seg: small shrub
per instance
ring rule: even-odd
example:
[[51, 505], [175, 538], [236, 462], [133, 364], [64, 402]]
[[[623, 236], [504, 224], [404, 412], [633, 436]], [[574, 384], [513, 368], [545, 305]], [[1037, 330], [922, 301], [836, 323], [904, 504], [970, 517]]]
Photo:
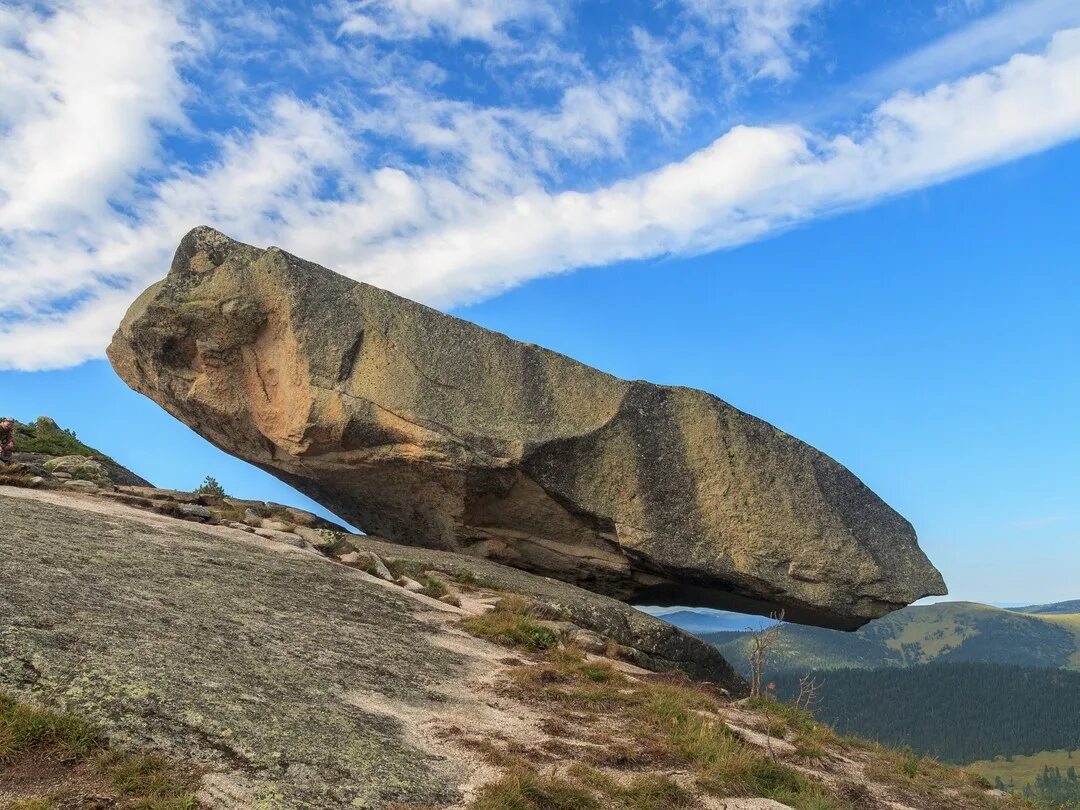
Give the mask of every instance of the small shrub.
[[657, 774], [649, 774], [636, 777], [624, 785], [601, 772], [589, 767], [578, 764], [569, 768], [569, 774], [578, 781], [594, 790], [603, 798], [615, 803], [620, 809], [631, 810], [678, 810], [699, 806], [693, 795], [668, 776]]
[[919, 772], [919, 758], [908, 744], [901, 749], [901, 758], [900, 769], [903, 774], [909, 778], [913, 779]]
[[433, 577], [425, 575], [419, 581], [424, 585], [424, 589], [421, 593], [432, 598], [438, 599], [447, 595], [448, 591], [445, 585], [439, 580]]
[[406, 577], [422, 583], [425, 577], [425, 573], [426, 567], [418, 561], [405, 559], [385, 559], [385, 564], [391, 573], [395, 578]]
[[207, 475], [201, 485], [193, 491], [195, 494], [216, 496], [217, 497], [226, 497], [226, 493], [223, 487], [213, 476]]

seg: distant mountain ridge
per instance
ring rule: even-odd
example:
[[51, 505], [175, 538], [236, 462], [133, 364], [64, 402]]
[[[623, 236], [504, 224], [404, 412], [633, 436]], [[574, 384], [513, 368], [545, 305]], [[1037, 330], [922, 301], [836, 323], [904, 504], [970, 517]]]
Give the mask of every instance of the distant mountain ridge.
[[1074, 599], [1060, 602], [1040, 605], [1033, 605], [1021, 607], [1009, 608], [1014, 612], [1032, 614], [1080, 614], [1080, 599]]
[[[774, 673], [917, 666], [930, 663], [976, 662], [1059, 669], [1080, 670], [1080, 600], [1017, 609], [1003, 609], [972, 602], [948, 602], [904, 608], [850, 633], [787, 624], [769, 658], [769, 670]], [[748, 633], [723, 632], [706, 634], [736, 668], [746, 671], [750, 640]], [[1065, 612], [1071, 604], [1078, 606], [1077, 612]]]
[[745, 633], [750, 629], [759, 629], [773, 622], [765, 616], [749, 615], [708, 608], [666, 607], [638, 606], [638, 609], [663, 620], [688, 632], [704, 637], [723, 632]]

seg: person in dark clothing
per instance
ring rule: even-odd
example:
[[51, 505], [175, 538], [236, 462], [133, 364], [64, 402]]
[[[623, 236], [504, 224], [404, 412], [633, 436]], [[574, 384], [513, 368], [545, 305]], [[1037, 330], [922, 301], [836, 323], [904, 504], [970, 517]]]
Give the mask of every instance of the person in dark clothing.
[[12, 454], [15, 448], [14, 440], [15, 428], [14, 420], [5, 417], [0, 419], [0, 460], [4, 463], [10, 463], [12, 459]]

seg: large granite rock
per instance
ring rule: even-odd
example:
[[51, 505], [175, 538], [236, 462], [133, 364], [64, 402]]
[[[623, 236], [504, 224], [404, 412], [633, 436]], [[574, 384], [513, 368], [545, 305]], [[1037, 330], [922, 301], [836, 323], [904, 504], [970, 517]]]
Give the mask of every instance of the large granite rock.
[[131, 306], [108, 352], [118, 375], [221, 448], [276, 475], [366, 531], [403, 543], [463, 552], [568, 581], [621, 598], [766, 612], [784, 607], [790, 620], [851, 629], [925, 595], [945, 593], [942, 578], [922, 554], [911, 526], [841, 465], [815, 449], [702, 391], [618, 379], [551, 351], [521, 343], [271, 248], [259, 250], [201, 226], [183, 238], [167, 278], [151, 287]]

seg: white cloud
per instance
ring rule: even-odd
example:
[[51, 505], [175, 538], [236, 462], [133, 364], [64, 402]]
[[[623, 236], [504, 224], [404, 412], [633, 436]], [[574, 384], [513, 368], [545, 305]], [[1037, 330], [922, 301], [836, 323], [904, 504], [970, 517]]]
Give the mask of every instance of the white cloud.
[[510, 40], [506, 28], [515, 25], [537, 25], [556, 31], [561, 25], [560, 4], [549, 0], [359, 0], [349, 4], [340, 31], [346, 34], [371, 35], [389, 39], [411, 39], [443, 35], [453, 40], [471, 39], [494, 45], [507, 44]]
[[[1056, 32], [1080, 25], [1080, 3], [1075, 0], [1018, 0], [904, 57], [873, 73], [848, 90], [869, 99], [876, 99], [899, 88], [917, 88], [928, 82], [935, 82], [998, 62], [1021, 50], [1034, 46], [1040, 47]], [[984, 3], [964, 0], [966, 13], [980, 11]]]
[[[137, 12], [115, 3], [94, 24], [119, 26], [115, 35], [131, 43], [162, 36], [150, 67], [159, 80], [116, 114], [135, 132], [127, 160], [106, 148], [103, 169], [88, 168], [73, 197], [41, 192], [32, 223], [68, 223], [49, 233], [8, 224], [0, 228], [0, 283], [7, 297], [0, 318], [0, 364], [21, 368], [53, 368], [100, 356], [127, 303], [152, 279], [162, 276], [174, 246], [189, 227], [205, 222], [256, 245], [275, 244], [350, 275], [441, 306], [475, 299], [542, 275], [634, 258], [706, 251], [740, 244], [801, 222], [1049, 147], [1080, 135], [1080, 31], [1061, 32], [1040, 54], [1018, 55], [999, 67], [924, 92], [895, 94], [846, 135], [822, 136], [793, 126], [736, 127], [686, 159], [597, 188], [570, 189], [551, 181], [562, 161], [618, 155], [634, 122], [676, 127], [688, 103], [677, 71], [625, 69], [603, 79], [579, 77], [547, 108], [488, 106], [444, 99], [404, 87], [387, 86], [388, 105], [350, 107], [337, 96], [303, 102], [283, 93], [255, 106], [254, 124], [218, 137], [213, 156], [197, 166], [176, 165], [149, 181], [133, 182], [131, 176], [154, 159], [155, 120], [177, 120], [183, 92], [175, 47], [184, 41], [183, 29], [168, 15], [149, 27]], [[62, 136], [67, 119], [40, 76], [63, 74], [52, 66], [79, 58], [79, 49], [58, 56], [20, 46], [4, 49], [0, 107], [8, 124], [0, 139], [21, 138], [27, 122], [49, 121]], [[20, 25], [43, 31], [67, 14], [76, 20], [84, 8], [73, 4], [54, 17], [0, 17], [0, 45], [18, 41]], [[372, 146], [393, 135], [427, 158], [371, 161]], [[17, 188], [40, 169], [31, 159], [3, 164], [0, 188]], [[640, 34], [636, 43], [642, 64], [663, 67], [663, 47]], [[129, 215], [108, 205], [116, 197], [138, 199]], [[106, 87], [123, 83], [119, 57], [116, 76], [97, 74]], [[92, 153], [95, 145], [73, 136], [67, 146]], [[660, 113], [655, 97], [676, 99]], [[656, 73], [659, 86], [642, 80]]]
[[796, 76], [798, 65], [808, 57], [807, 48], [796, 39], [796, 32], [807, 23], [808, 14], [821, 4], [821, 0], [681, 0], [687, 11], [710, 29], [707, 36], [715, 37], [723, 33], [722, 47], [716, 51], [724, 60], [748, 72], [753, 78], [786, 81]]
[[858, 133], [823, 140], [789, 127], [738, 127], [686, 160], [592, 193], [524, 194], [432, 229], [376, 247], [356, 245], [354, 255], [362, 258], [344, 264], [351, 273], [408, 295], [443, 304], [481, 297], [541, 274], [675, 252], [701, 252], [735, 245], [816, 216], [936, 182], [1080, 136], [1080, 29], [1059, 33], [1042, 55], [1019, 55], [1000, 67], [917, 95], [899, 94], [880, 105]]
[[0, 229], [49, 230], [72, 227], [79, 217], [102, 214], [108, 197], [127, 185], [133, 174], [153, 161], [158, 147], [154, 123], [181, 121], [180, 104], [184, 89], [174, 69], [177, 50], [186, 40], [182, 27], [159, 4], [140, 0], [102, 0], [98, 2], [72, 2], [49, 16], [8, 8], [0, 19], [3, 44], [0, 60]]

